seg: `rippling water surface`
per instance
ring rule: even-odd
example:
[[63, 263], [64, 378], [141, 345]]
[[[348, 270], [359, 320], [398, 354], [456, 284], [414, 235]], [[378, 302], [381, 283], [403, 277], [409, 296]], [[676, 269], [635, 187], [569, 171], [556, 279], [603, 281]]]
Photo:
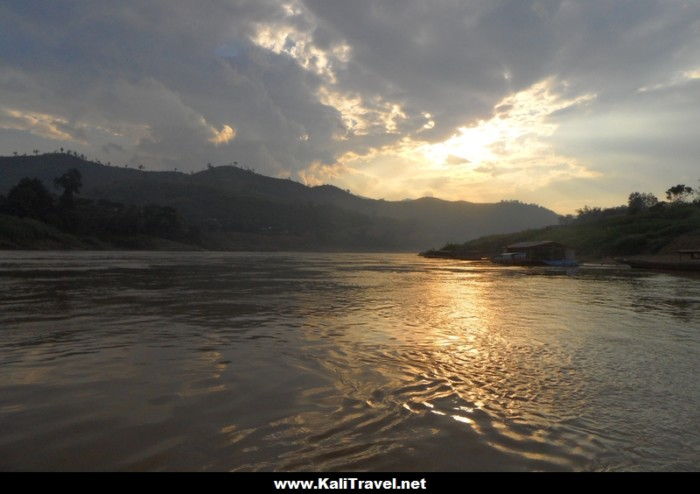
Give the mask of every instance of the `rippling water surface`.
[[0, 253], [0, 469], [89, 470], [452, 470], [700, 470], [700, 278], [606, 270], [569, 272], [497, 267], [478, 263], [424, 259], [401, 254], [96, 253]]

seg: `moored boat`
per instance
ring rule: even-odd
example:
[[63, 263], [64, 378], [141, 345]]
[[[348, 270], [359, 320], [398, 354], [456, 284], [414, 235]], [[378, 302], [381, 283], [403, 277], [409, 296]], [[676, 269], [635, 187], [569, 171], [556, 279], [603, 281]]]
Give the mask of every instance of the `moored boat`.
[[491, 259], [494, 263], [506, 265], [529, 266], [575, 267], [579, 265], [575, 259], [573, 250], [557, 242], [545, 240], [543, 241], [521, 242], [507, 246], [504, 252], [495, 256]]
[[543, 260], [542, 262], [548, 266], [561, 267], [575, 267], [579, 265], [577, 261], [572, 259], [557, 259], [555, 260]]
[[639, 269], [654, 269], [680, 271], [700, 271], [700, 260], [695, 260], [691, 259], [687, 260], [676, 260], [650, 257], [650, 258], [617, 259], [617, 261], [623, 264], [626, 264], [632, 268]]

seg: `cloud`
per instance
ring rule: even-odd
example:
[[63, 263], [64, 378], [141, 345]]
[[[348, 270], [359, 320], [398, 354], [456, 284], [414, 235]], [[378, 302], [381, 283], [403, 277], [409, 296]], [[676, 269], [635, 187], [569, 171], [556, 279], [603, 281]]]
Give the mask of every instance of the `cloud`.
[[211, 132], [212, 136], [208, 140], [212, 143], [216, 145], [223, 144], [227, 143], [235, 137], [236, 133], [235, 129], [228, 125], [223, 125], [222, 129], [218, 132], [215, 128], [211, 128]]
[[107, 155], [111, 154], [112, 153], [123, 153], [124, 149], [121, 145], [113, 143], [110, 142], [102, 146], [102, 151]]
[[329, 165], [318, 162], [314, 162], [306, 168], [298, 173], [301, 180], [305, 185], [314, 186], [327, 184], [338, 178], [349, 174], [353, 175], [358, 173], [357, 171], [341, 163], [337, 163]]
[[[454, 134], [439, 142], [429, 142], [405, 137], [397, 143], [384, 146], [363, 154], [350, 152], [340, 157], [336, 166], [345, 171], [325, 178], [332, 178], [339, 186], [370, 191], [390, 199], [402, 199], [408, 196], [407, 191], [416, 191], [455, 200], [468, 196], [474, 200], [495, 201], [502, 199], [504, 194], [512, 198], [574, 179], [595, 179], [601, 176], [600, 172], [591, 169], [575, 157], [557, 151], [550, 140], [559, 127], [551, 118], [562, 110], [583, 109], [596, 99], [591, 93], [568, 98], [561, 95], [565, 88], [553, 78], [548, 78], [497, 102], [495, 113], [491, 118], [480, 120], [471, 126], [457, 128]], [[304, 171], [318, 177], [318, 167], [313, 167]]]
[[445, 163], [451, 165], [458, 165], [471, 163], [471, 161], [465, 158], [453, 154], [449, 154], [445, 159]]
[[0, 129], [29, 131], [29, 133], [50, 139], [62, 141], [71, 141], [78, 140], [74, 137], [75, 131], [68, 124], [66, 120], [58, 116], [34, 112], [27, 112], [19, 110], [7, 108], [2, 108], [0, 111]]
[[[0, 4], [0, 144], [7, 154], [16, 148], [67, 145], [97, 159], [137, 160], [152, 169], [196, 170], [208, 163], [243, 163], [267, 174], [300, 178], [343, 163], [328, 179], [367, 195], [407, 197], [429, 191], [437, 196], [470, 199], [495, 197], [504, 192], [528, 194], [539, 186], [545, 203], [563, 180], [589, 180], [588, 184], [613, 183], [618, 169], [649, 161], [644, 183], [661, 189], [664, 176], [651, 165], [673, 142], [674, 158], [665, 160], [665, 174], [690, 174], [688, 156], [697, 141], [683, 126], [696, 124], [692, 112], [700, 64], [699, 3], [681, 0], [651, 0], [642, 2], [546, 0], [421, 1], [237, 0], [194, 3], [184, 0], [125, 1], [119, 2], [76, 0], [59, 6], [53, 2], [9, 0]], [[488, 187], [492, 175], [513, 180]], [[526, 105], [526, 96], [542, 106]]]

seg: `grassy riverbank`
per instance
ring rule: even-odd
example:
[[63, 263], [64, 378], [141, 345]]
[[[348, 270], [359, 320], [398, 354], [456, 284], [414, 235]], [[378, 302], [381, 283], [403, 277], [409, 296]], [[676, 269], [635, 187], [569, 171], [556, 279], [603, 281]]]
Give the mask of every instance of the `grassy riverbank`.
[[620, 256], [664, 254], [683, 248], [697, 247], [700, 243], [700, 204], [663, 204], [658, 207], [633, 214], [620, 210], [620, 213], [612, 216], [575, 221], [567, 225], [560, 225], [528, 230], [510, 234], [486, 236], [460, 244], [449, 244], [436, 251], [427, 251], [434, 257], [459, 258], [472, 258], [482, 256], [491, 256], [501, 252], [505, 246], [522, 241], [550, 240], [562, 243], [576, 250], [577, 257], [582, 260], [589, 260]]
[[21, 218], [0, 213], [0, 249], [11, 250], [198, 250], [202, 247], [158, 237], [143, 235], [108, 235], [99, 237], [86, 235], [80, 235], [64, 232], [55, 227], [38, 220], [30, 218]]

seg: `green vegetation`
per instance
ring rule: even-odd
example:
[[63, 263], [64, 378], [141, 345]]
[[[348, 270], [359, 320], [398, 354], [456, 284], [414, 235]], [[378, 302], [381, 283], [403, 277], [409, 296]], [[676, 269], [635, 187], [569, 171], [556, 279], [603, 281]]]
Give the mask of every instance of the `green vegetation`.
[[577, 211], [577, 216], [562, 217], [559, 225], [502, 235], [485, 236], [459, 245], [450, 244], [437, 251], [429, 251], [428, 254], [437, 257], [472, 258], [476, 256], [491, 256], [501, 252], [505, 246], [522, 241], [553, 240], [574, 248], [579, 259], [599, 259], [607, 257], [664, 253], [675, 248], [688, 247], [684, 243], [694, 243], [700, 240], [700, 200], [689, 202], [693, 189], [684, 185], [671, 187], [667, 193], [672, 203], [660, 202], [651, 194], [632, 193], [629, 197], [628, 205], [606, 209], [585, 207]]
[[41, 248], [46, 249], [79, 248], [106, 248], [111, 247], [144, 248], [157, 244], [156, 239], [192, 243], [198, 241], [198, 233], [196, 229], [186, 227], [182, 219], [175, 209], [151, 204], [144, 206], [129, 206], [116, 202], [75, 198], [81, 187], [81, 173], [73, 168], [53, 180], [56, 187], [64, 190], [57, 199], [48, 191], [40, 180], [35, 178], [24, 178], [8, 192], [6, 197], [0, 195], [0, 248]]
[[[267, 177], [237, 166], [206, 166], [200, 173], [146, 172], [142, 166], [118, 167], [87, 161], [84, 156], [64, 151], [41, 155], [0, 157], [0, 204], [0, 248], [136, 248], [151, 249], [198, 248], [234, 250], [410, 250], [451, 241], [439, 251], [429, 251], [437, 257], [477, 258], [497, 254], [508, 244], [528, 240], [554, 240], [575, 248], [580, 259], [657, 253], [676, 245], [679, 239], [700, 234], [700, 206], [695, 189], [680, 183], [666, 190], [667, 202], [661, 202], [651, 193], [632, 192], [626, 205], [607, 209], [584, 206], [577, 214], [561, 217], [539, 206], [511, 200], [489, 205], [446, 201], [430, 198], [402, 201], [370, 200], [329, 185], [309, 187], [291, 180]], [[485, 236], [458, 245], [455, 241], [530, 227], [522, 232]], [[59, 193], [55, 196], [45, 184]]]
[[98, 242], [87, 239], [81, 239], [73, 235], [64, 232], [39, 220], [26, 217], [22, 218], [0, 213], [0, 249], [77, 249], [100, 248], [104, 246]]
[[[431, 198], [397, 201], [367, 199], [330, 185], [310, 187], [289, 179], [266, 177], [234, 163], [229, 166], [204, 165], [200, 172], [145, 171], [141, 165], [111, 166], [89, 161], [72, 151], [30, 156], [0, 157], [0, 194], [6, 194], [25, 177], [35, 178], [58, 192], [61, 197], [52, 199], [54, 206], [67, 210], [73, 201], [81, 221], [70, 223], [70, 215], [64, 214], [65, 224], [47, 220], [51, 224], [71, 233], [93, 236], [151, 234], [144, 217], [151, 214], [145, 210], [151, 203], [171, 208], [180, 216], [182, 228], [173, 228], [172, 232], [156, 231], [157, 236], [219, 250], [290, 250], [413, 251], [449, 241], [459, 241], [493, 233], [503, 233], [526, 227], [534, 228], [557, 223], [558, 216], [552, 211], [537, 205], [511, 201], [489, 204], [478, 204], [461, 201], [452, 202]], [[73, 169], [79, 171], [80, 179], [66, 174]], [[89, 226], [82, 231], [77, 230], [83, 223]], [[124, 205], [111, 207], [108, 203]]]

